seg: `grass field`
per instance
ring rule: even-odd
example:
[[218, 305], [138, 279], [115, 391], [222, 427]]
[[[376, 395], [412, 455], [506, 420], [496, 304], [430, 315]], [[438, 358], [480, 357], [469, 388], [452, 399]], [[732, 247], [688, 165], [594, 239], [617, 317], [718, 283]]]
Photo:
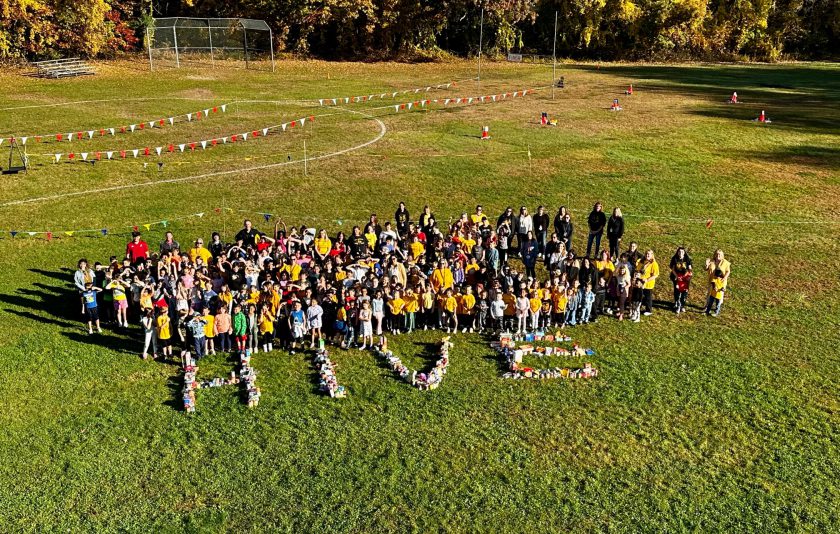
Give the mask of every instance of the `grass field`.
[[[471, 78], [473, 62], [422, 64], [280, 63], [276, 74], [209, 65], [149, 73], [141, 63], [99, 64], [96, 77], [49, 82], [6, 71], [0, 75], [1, 137], [129, 124], [239, 100], [227, 113], [204, 121], [86, 142], [94, 150], [128, 149], [230, 135], [316, 114], [314, 124], [254, 142], [164, 157], [162, 171], [138, 161], [49, 164], [56, 145], [27, 145], [34, 167], [26, 174], [5, 176], [0, 195], [0, 364], [4, 368], [0, 394], [0, 529], [4, 531], [203, 531], [207, 530], [368, 531], [840, 531], [839, 275], [835, 266], [840, 248], [840, 68], [829, 64], [739, 65], [560, 65], [567, 88], [497, 103], [395, 113], [378, 102], [342, 106], [360, 114], [291, 101], [377, 93]], [[579, 228], [595, 200], [623, 207], [629, 238], [654, 249], [665, 266], [677, 245], [687, 245], [697, 265], [718, 246], [734, 264], [730, 288], [721, 318], [701, 316], [702, 284], [694, 284], [690, 313], [677, 317], [663, 307], [640, 324], [604, 320], [572, 330], [575, 340], [598, 351], [591, 360], [602, 372], [595, 381], [502, 381], [502, 365], [479, 335], [456, 334], [450, 370], [440, 390], [422, 393], [400, 382], [368, 353], [334, 351], [349, 398], [337, 401], [319, 395], [308, 355], [278, 352], [254, 357], [263, 396], [259, 408], [248, 411], [232, 388], [200, 391], [194, 417], [179, 411], [177, 367], [140, 360], [138, 337], [111, 333], [90, 337], [81, 329], [70, 281], [78, 258], [102, 261], [122, 252], [131, 226], [164, 220], [182, 243], [220, 229], [230, 239], [247, 213], [273, 212], [288, 222], [347, 229], [374, 211], [387, 220], [401, 199], [416, 216], [425, 202], [443, 219], [482, 204], [493, 215], [509, 205], [571, 206]], [[486, 63], [480, 85], [470, 80], [430, 97], [473, 96], [545, 86], [552, 72], [544, 66]], [[423, 332], [393, 340], [395, 350], [416, 367], [431, 359], [438, 334]], [[362, 149], [302, 164], [304, 141], [310, 159], [375, 140], [385, 127], [385, 136]], [[218, 355], [202, 366], [202, 375], [225, 374], [231, 367]], [[541, 110], [560, 120], [557, 129], [537, 125]], [[292, 161], [283, 166], [210, 176], [201, 175]], [[668, 302], [671, 287], [663, 276], [656, 297]], [[774, 121], [770, 126], [751, 122], [763, 108]], [[165, 229], [157, 224], [144, 234], [157, 244]], [[491, 142], [477, 140], [482, 125], [491, 127]], [[612, 98], [620, 98], [625, 111], [608, 113]], [[745, 103], [723, 104], [734, 89]], [[554, 358], [551, 365], [578, 364], [583, 360]], [[94, 229], [68, 237], [63, 230]], [[636, 94], [620, 95], [630, 82]]]

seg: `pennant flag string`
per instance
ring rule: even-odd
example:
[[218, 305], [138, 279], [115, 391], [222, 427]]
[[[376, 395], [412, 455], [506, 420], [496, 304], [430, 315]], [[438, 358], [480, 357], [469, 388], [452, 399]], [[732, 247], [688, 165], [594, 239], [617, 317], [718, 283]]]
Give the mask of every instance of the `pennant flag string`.
[[134, 124], [111, 127], [104, 127], [83, 131], [75, 130], [75, 131], [46, 134], [22, 136], [9, 136], [9, 139], [20, 139], [24, 146], [28, 139], [34, 138], [38, 142], [50, 143], [79, 140], [90, 140], [96, 137], [103, 137], [107, 134], [114, 136], [118, 133], [134, 132], [139, 129], [162, 127], [167, 123], [173, 125], [178, 122], [189, 122], [194, 115], [205, 116], [220, 112], [224, 113], [229, 103], [225, 103], [197, 112], [177, 115], [151, 120], [145, 120]]

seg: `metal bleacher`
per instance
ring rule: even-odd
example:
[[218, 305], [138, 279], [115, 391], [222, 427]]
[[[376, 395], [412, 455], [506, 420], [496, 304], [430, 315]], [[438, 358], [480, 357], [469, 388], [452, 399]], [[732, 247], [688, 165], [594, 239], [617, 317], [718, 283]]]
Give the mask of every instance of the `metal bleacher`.
[[36, 68], [35, 76], [45, 78], [50, 78], [54, 79], [96, 74], [93, 68], [84, 61], [79, 58], [67, 58], [61, 59], [33, 62], [32, 66]]

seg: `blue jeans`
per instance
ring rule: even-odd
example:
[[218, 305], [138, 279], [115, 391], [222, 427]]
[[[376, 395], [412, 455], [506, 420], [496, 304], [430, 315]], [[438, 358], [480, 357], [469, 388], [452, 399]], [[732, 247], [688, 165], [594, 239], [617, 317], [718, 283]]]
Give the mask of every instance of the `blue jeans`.
[[587, 245], [587, 250], [586, 257], [592, 257], [590, 254], [593, 242], [595, 243], [595, 255], [597, 256], [599, 252], [602, 235], [602, 233], [593, 234], [591, 232], [588, 236]]
[[589, 321], [592, 307], [591, 303], [582, 307], [581, 318], [581, 322], [584, 323]]
[[198, 360], [204, 356], [205, 346], [205, 336], [197, 336], [199, 337], [194, 336], [193, 340], [194, 344], [195, 359]]
[[576, 325], [576, 316], [577, 308], [571, 308], [567, 307], [564, 318], [564, 323], [572, 326]]
[[720, 299], [716, 299], [715, 297], [710, 295], [707, 300], [705, 311], [708, 313], [712, 313], [716, 315], [720, 313], [722, 306], [724, 293]]

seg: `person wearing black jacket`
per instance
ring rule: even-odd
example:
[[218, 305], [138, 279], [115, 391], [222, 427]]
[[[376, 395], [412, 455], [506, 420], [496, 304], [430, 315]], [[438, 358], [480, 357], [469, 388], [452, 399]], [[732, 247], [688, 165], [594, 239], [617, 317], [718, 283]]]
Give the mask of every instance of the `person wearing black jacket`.
[[547, 242], [550, 220], [549, 216], [546, 212], [544, 206], [539, 206], [536, 213], [533, 217], [533, 230], [538, 243], [540, 257], [544, 257]]
[[572, 246], [573, 225], [570, 214], [566, 209], [565, 206], [561, 206], [554, 220], [554, 227], [560, 241], [564, 243], [567, 250], [571, 250]]
[[624, 232], [624, 222], [621, 210], [619, 207], [615, 207], [607, 225], [607, 234], [609, 245], [609, 253], [611, 258], [618, 258], [620, 242]]
[[587, 251], [586, 256], [591, 258], [591, 251], [593, 243], [595, 244], [595, 256], [598, 255], [600, 248], [600, 243], [607, 220], [600, 202], [596, 202], [591, 213], [589, 215], [587, 220], [589, 228], [589, 233], [587, 243]]
[[401, 244], [404, 246], [409, 235], [410, 216], [408, 211], [404, 202], [400, 202], [398, 208], [395, 213], [394, 218], [397, 232], [400, 237]]
[[368, 252], [368, 240], [361, 232], [360, 226], [353, 226], [353, 233], [349, 241], [349, 245], [352, 257], [356, 259], [362, 258]]
[[235, 235], [235, 240], [242, 240], [246, 246], [255, 246], [262, 235], [257, 229], [252, 226], [252, 222], [246, 218], [243, 223], [243, 228]]

